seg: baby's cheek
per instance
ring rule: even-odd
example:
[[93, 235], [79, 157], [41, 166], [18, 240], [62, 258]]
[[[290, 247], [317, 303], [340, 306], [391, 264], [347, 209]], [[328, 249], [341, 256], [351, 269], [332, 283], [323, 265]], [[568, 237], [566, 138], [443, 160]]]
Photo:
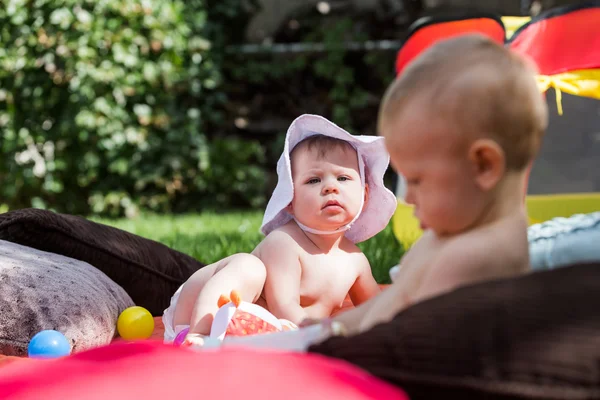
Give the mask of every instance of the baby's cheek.
[[457, 219], [461, 219], [461, 215], [464, 211], [460, 205], [457, 206], [455, 199], [448, 196], [446, 198], [438, 199], [435, 206], [435, 218], [443, 223], [450, 223]]
[[438, 204], [432, 216], [435, 221], [430, 222], [433, 224], [436, 223], [444, 225], [448, 225], [446, 224], [453, 219], [454, 212], [452, 208], [446, 203], [444, 204]]

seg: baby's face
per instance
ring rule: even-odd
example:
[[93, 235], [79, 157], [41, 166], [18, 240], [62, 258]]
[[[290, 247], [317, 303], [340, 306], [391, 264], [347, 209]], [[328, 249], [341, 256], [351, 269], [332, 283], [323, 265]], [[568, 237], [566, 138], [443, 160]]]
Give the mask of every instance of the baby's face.
[[468, 159], [468, 146], [455, 127], [442, 117], [437, 117], [422, 109], [409, 106], [400, 115], [382, 126], [382, 133], [385, 137], [387, 148], [390, 154], [391, 164], [395, 171], [405, 177], [407, 185], [405, 201], [414, 206], [414, 212], [421, 224], [421, 229], [430, 229], [439, 235], [455, 234], [469, 228], [477, 219], [485, 205], [485, 196], [476, 184], [472, 165]]
[[294, 153], [291, 161], [294, 190], [294, 196], [291, 204], [290, 211], [302, 224], [314, 229], [332, 231], [351, 222], [360, 210], [363, 193], [358, 164], [357, 155], [354, 150], [340, 147], [335, 147], [327, 151], [325, 157], [321, 157], [316, 149], [309, 150], [305, 147], [297, 149]]

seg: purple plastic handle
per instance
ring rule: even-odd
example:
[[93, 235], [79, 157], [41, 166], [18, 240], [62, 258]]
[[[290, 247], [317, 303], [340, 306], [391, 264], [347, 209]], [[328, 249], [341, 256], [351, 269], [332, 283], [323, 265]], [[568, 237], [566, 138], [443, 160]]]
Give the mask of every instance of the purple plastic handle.
[[173, 342], [173, 345], [178, 347], [182, 345], [188, 332], [189, 332], [189, 328], [185, 328], [177, 334]]

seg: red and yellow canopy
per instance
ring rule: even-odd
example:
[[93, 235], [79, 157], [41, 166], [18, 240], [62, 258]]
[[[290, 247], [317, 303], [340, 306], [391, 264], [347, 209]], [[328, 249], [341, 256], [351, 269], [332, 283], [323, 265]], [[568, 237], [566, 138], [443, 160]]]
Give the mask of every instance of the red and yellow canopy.
[[414, 24], [396, 58], [396, 73], [399, 75], [408, 63], [424, 50], [439, 40], [470, 33], [481, 33], [500, 43], [503, 43], [512, 50], [528, 57], [536, 63], [539, 71], [538, 84], [541, 91], [545, 93], [550, 87], [555, 88], [559, 114], [562, 114], [561, 93], [565, 92], [574, 95], [600, 99], [600, 1], [580, 5], [561, 7], [549, 10], [532, 19], [528, 17], [500, 17], [493, 14], [474, 14], [459, 16], [431, 17], [421, 19]]
[[519, 28], [506, 44], [511, 50], [529, 57], [537, 64], [539, 72], [538, 84], [543, 93], [551, 87], [555, 89], [559, 115], [562, 114], [561, 97], [561, 91], [574, 95], [600, 99], [600, 2], [596, 5], [584, 5], [556, 8], [533, 19]]
[[396, 74], [399, 75], [407, 64], [420, 54], [424, 50], [440, 40], [446, 39], [468, 33], [480, 33], [488, 36], [499, 43], [504, 43], [505, 39], [505, 29], [501, 18], [491, 14], [466, 14], [458, 16], [436, 17], [428, 17], [418, 20], [409, 31], [405, 42], [397, 55], [396, 62]]

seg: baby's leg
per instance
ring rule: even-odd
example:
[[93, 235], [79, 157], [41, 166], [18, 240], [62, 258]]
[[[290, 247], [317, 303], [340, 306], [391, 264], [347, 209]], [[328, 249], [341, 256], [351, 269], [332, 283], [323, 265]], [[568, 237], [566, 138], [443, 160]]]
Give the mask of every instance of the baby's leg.
[[[223, 294], [228, 295], [233, 290], [237, 290], [244, 301], [255, 302], [261, 295], [266, 278], [266, 269], [262, 261], [255, 256], [250, 254], [241, 253], [226, 258], [216, 263], [205, 267], [198, 271], [187, 281], [182, 290], [174, 315], [174, 325], [190, 325], [189, 334], [196, 334], [209, 335], [214, 316], [218, 309], [218, 299]], [[205, 268], [209, 268], [205, 273], [201, 273]]]
[[193, 308], [198, 295], [205, 285], [216, 273], [219, 269], [229, 258], [229, 257], [204, 267], [195, 272], [183, 285], [173, 313], [173, 318], [172, 323], [173, 327], [180, 325], [190, 325], [190, 321]]

